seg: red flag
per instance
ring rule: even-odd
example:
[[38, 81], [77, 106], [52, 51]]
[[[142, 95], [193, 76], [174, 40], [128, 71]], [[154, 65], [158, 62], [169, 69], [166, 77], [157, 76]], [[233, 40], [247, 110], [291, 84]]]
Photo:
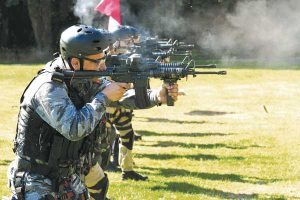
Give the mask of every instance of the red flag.
[[101, 0], [101, 1], [95, 8], [95, 10], [99, 11], [101, 13], [106, 15], [110, 17], [109, 20], [108, 29], [109, 31], [113, 31], [117, 29], [121, 24], [121, 19], [120, 4], [120, 0]]

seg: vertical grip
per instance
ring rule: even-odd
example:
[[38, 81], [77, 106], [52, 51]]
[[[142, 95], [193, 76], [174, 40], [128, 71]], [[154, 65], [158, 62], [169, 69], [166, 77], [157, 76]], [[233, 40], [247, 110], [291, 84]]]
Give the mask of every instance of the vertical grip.
[[[174, 101], [172, 97], [170, 95], [169, 97], [168, 90], [166, 90], [167, 100], [167, 106], [174, 106]], [[175, 81], [171, 79], [165, 79], [164, 82], [165, 83], [169, 84], [170, 86], [175, 84], [176, 81]]]

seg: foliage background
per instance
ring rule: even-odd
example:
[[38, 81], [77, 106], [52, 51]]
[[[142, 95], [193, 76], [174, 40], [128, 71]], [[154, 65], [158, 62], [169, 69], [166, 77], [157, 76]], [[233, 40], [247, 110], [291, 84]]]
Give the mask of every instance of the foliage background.
[[[25, 61], [44, 61], [50, 57], [52, 53], [58, 51], [58, 44], [60, 33], [66, 28], [77, 23], [84, 23], [98, 27], [107, 28], [107, 17], [93, 10], [93, 9], [101, 0], [91, 0], [87, 1], [75, 0], [45, 0], [41, 1], [37, 0], [1, 0], [0, 5], [0, 62]], [[188, 23], [195, 18], [203, 19], [203, 21], [212, 21], [223, 19], [226, 12], [231, 12], [237, 0], [203, 0], [199, 1], [191, 0], [168, 0], [156, 1], [148, 0], [144, 1], [134, 0], [121, 0], [123, 24], [130, 25], [138, 27], [148, 33], [155, 35], [184, 39], [194, 43], [193, 38], [189, 36], [196, 34], [201, 34], [201, 32]], [[86, 21], [86, 17], [93, 18]], [[177, 21], [169, 22], [176, 19]], [[206, 27], [213, 26], [212, 24]]]

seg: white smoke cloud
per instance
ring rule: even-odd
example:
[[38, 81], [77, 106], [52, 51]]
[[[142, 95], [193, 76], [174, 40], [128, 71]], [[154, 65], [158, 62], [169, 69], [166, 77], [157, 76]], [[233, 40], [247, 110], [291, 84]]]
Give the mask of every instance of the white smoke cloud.
[[93, 21], [96, 13], [96, 11], [94, 11], [94, 9], [98, 4], [101, 1], [97, 0], [77, 0], [74, 7], [74, 15], [79, 17], [80, 19], [80, 23], [88, 25], [93, 25]]
[[[133, 12], [125, 0], [121, 5], [122, 15], [124, 17], [123, 24], [127, 24], [132, 25], [145, 32], [151, 32], [152, 34], [163, 33], [166, 37], [173, 35], [179, 36], [184, 35], [189, 42], [194, 41], [203, 49], [220, 57], [227, 62], [236, 61], [240, 59], [245, 59], [275, 61], [287, 60], [296, 58], [300, 58], [300, 0], [251, 0], [239, 1], [230, 12], [222, 8], [222, 2], [218, 5], [209, 9], [204, 13], [196, 8], [190, 13], [188, 13], [188, 17], [181, 15], [181, 10], [185, 5], [182, 0], [174, 0], [170, 5], [170, 1], [164, 1], [154, 2], [152, 9], [146, 9], [144, 1], [139, 2], [140, 6], [144, 7], [143, 11]], [[74, 13], [80, 18], [82, 23], [89, 25], [95, 25], [93, 22], [95, 13], [94, 8], [100, 1], [96, 0], [85, 1], [83, 0], [77, 0], [76, 4], [74, 8]], [[143, 23], [145, 25], [150, 28], [143, 27]], [[104, 28], [108, 25], [103, 24]]]
[[253, 58], [253, 59], [274, 61], [279, 60], [289, 59], [296, 56], [300, 53], [300, 1], [296, 0], [287, 0], [283, 1], [277, 0], [270, 1], [264, 0], [255, 0], [251, 1], [242, 1], [236, 4], [235, 13], [227, 14], [225, 15], [224, 24], [215, 24], [215, 27], [207, 31], [199, 41], [200, 45], [214, 52], [219, 55], [223, 55], [225, 59], [230, 60], [230, 58], [236, 59], [236, 57]]

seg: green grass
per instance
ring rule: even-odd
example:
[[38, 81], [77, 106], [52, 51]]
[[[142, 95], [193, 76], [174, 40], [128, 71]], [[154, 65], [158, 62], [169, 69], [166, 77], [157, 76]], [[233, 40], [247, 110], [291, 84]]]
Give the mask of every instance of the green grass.
[[[161, 106], [148, 110], [135, 111], [134, 127], [137, 132], [143, 135], [143, 140], [135, 143], [134, 149], [135, 155], [136, 170], [149, 176], [149, 182], [120, 181], [120, 173], [109, 173], [110, 184], [109, 195], [112, 199], [192, 199], [300, 199], [300, 143], [299, 130], [300, 108], [300, 74], [300, 70], [248, 69], [233, 68], [228, 70], [228, 76], [202, 76], [178, 82], [187, 95], [181, 97], [174, 107]], [[6, 184], [6, 172], [7, 166], [14, 156], [11, 149], [16, 124], [18, 108], [18, 101], [25, 86], [41, 65], [33, 66], [16, 66], [2, 65], [0, 69], [0, 103], [1, 122], [0, 127], [0, 196], [9, 194]], [[160, 81], [151, 81], [152, 86], [158, 86]]]

